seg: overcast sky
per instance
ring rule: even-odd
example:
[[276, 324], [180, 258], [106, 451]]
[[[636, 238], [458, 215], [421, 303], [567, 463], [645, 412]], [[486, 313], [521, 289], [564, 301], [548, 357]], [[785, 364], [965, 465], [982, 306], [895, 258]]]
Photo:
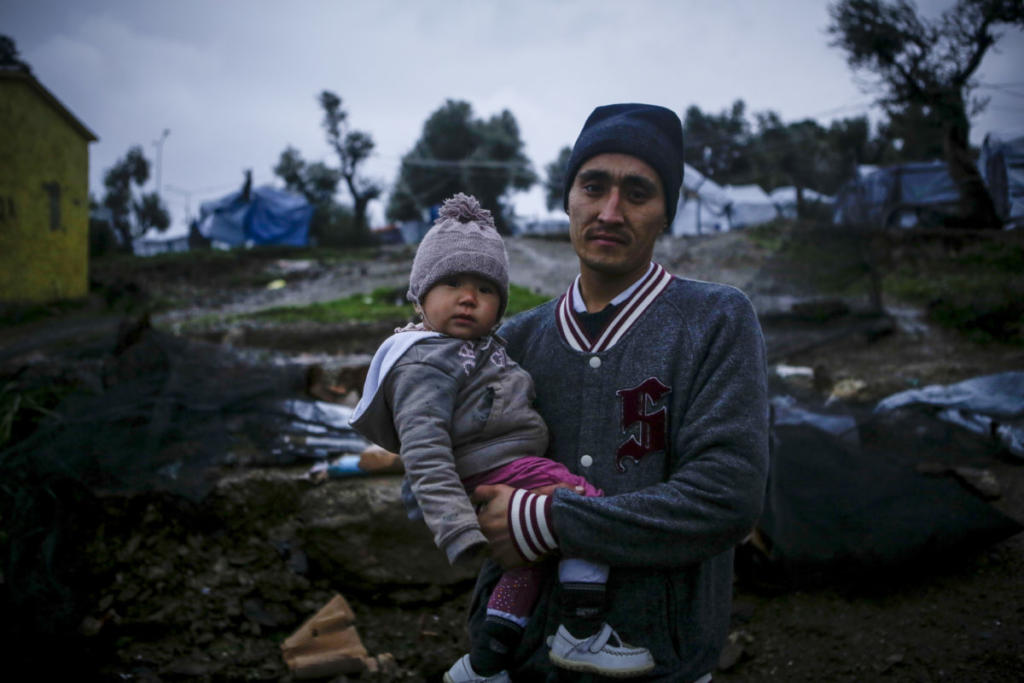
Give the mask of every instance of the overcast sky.
[[[871, 95], [859, 87], [838, 48], [829, 47], [827, 3], [822, 0], [565, 0], [365, 0], [305, 0], [293, 2], [253, 0], [1, 0], [0, 33], [11, 36], [38, 79], [100, 138], [90, 146], [90, 190], [101, 196], [103, 173], [134, 144], [141, 144], [155, 165], [162, 130], [171, 131], [162, 144], [160, 171], [163, 194], [177, 226], [183, 225], [185, 210], [237, 188], [250, 167], [256, 184], [280, 183], [271, 171], [284, 147], [295, 146], [308, 161], [336, 162], [325, 143], [317, 94], [326, 88], [341, 96], [353, 127], [371, 133], [378, 147], [365, 172], [391, 188], [400, 159], [419, 137], [424, 121], [448, 99], [468, 100], [479, 118], [508, 109], [516, 116], [528, 155], [539, 175], [563, 145], [571, 144], [588, 113], [597, 105], [630, 100], [664, 104], [682, 115], [691, 104], [716, 114], [742, 98], [750, 111], [774, 110], [787, 122], [810, 117], [823, 122], [870, 112]], [[987, 111], [973, 120], [972, 142], [979, 143], [986, 131], [1021, 127], [1024, 120], [1024, 32], [1006, 29], [997, 53], [989, 53], [979, 73], [992, 99]], [[544, 210], [541, 190], [516, 196], [517, 213], [528, 215]], [[918, 4], [934, 17], [952, 0], [924, 0]], [[383, 201], [370, 204], [374, 225], [383, 222]]]

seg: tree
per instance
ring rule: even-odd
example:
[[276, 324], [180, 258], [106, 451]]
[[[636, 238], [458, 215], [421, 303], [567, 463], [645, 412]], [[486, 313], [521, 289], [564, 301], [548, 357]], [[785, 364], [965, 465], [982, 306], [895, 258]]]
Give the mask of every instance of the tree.
[[359, 235], [369, 235], [369, 228], [366, 218], [367, 208], [370, 201], [379, 197], [382, 191], [380, 185], [359, 175], [359, 168], [371, 154], [375, 146], [372, 136], [366, 132], [349, 129], [348, 114], [342, 107], [342, 99], [326, 89], [319, 94], [319, 102], [324, 111], [323, 126], [327, 133], [328, 142], [338, 156], [340, 164], [338, 173], [345, 182], [353, 201], [355, 229]]
[[896, 163], [904, 161], [922, 161], [945, 158], [943, 121], [934, 116], [930, 108], [919, 104], [909, 104], [899, 109], [893, 109], [887, 112], [888, 120], [880, 123], [880, 136], [890, 142], [891, 149], [887, 150], [884, 163]]
[[352, 210], [338, 203], [335, 199], [338, 185], [341, 179], [340, 171], [321, 162], [306, 163], [296, 149], [289, 146], [281, 154], [273, 172], [284, 181], [286, 189], [304, 196], [314, 209], [310, 224], [310, 233], [317, 244], [328, 246], [361, 246], [370, 242], [369, 230], [357, 227]]
[[872, 72], [877, 79], [872, 88], [879, 92], [879, 103], [889, 111], [904, 111], [915, 106], [941, 124], [943, 133], [943, 153], [953, 179], [959, 190], [964, 218], [978, 228], [996, 228], [1001, 226], [992, 201], [969, 150], [969, 115], [980, 111], [987, 102], [970, 96], [977, 84], [973, 77], [987, 52], [1000, 39], [992, 27], [1001, 24], [1024, 26], [1024, 4], [1019, 0], [959, 0], [935, 22], [922, 18], [910, 0], [841, 0], [830, 6], [832, 45], [844, 49], [851, 68]]
[[749, 148], [751, 141], [751, 130], [745, 114], [745, 104], [743, 100], [736, 100], [730, 109], [717, 114], [704, 113], [697, 106], [690, 106], [685, 113], [683, 124], [684, 140], [684, 161], [719, 184], [746, 184], [752, 182], [753, 167]]
[[15, 68], [31, 74], [30, 66], [20, 58], [16, 44], [14, 40], [8, 36], [0, 34], [0, 67]]
[[278, 162], [272, 171], [285, 182], [286, 189], [303, 195], [315, 208], [333, 202], [341, 176], [339, 170], [330, 168], [322, 162], [306, 163], [297, 149], [289, 146], [282, 152]]
[[156, 193], [143, 193], [139, 191], [149, 178], [150, 166], [149, 162], [145, 157], [141, 146], [137, 145], [130, 148], [124, 157], [108, 170], [104, 176], [105, 195], [102, 204], [110, 211], [113, 228], [117, 231], [123, 249], [132, 252], [134, 240], [142, 236], [150, 227], [164, 232], [170, 225], [169, 213]]
[[527, 190], [538, 180], [524, 151], [516, 119], [507, 109], [485, 120], [475, 118], [470, 103], [462, 101], [448, 100], [424, 122], [420, 138], [403, 158], [395, 188], [390, 198], [387, 213], [391, 220], [420, 219], [426, 211], [458, 192], [464, 192], [475, 196], [484, 208], [490, 210], [500, 231], [507, 233], [511, 208], [506, 205], [505, 196], [510, 189]]
[[[360, 168], [373, 151], [375, 144], [369, 133], [349, 129], [347, 112], [343, 109], [341, 97], [325, 89], [317, 96], [324, 113], [322, 123], [326, 133], [328, 143], [338, 156], [339, 165], [336, 169], [321, 161], [307, 163], [296, 148], [288, 146], [281, 154], [272, 171], [284, 181], [286, 189], [303, 195], [315, 209], [309, 230], [319, 244], [337, 246], [360, 246], [371, 242], [370, 232], [366, 216], [369, 202], [379, 197], [382, 190], [378, 184], [360, 175]], [[336, 197], [339, 184], [343, 179], [353, 200], [353, 206], [351, 210], [337, 202]]]
[[564, 146], [560, 151], [557, 157], [545, 167], [546, 179], [544, 183], [546, 196], [546, 208], [550, 211], [563, 207], [564, 199], [564, 189], [565, 177], [572, 151], [572, 147]]

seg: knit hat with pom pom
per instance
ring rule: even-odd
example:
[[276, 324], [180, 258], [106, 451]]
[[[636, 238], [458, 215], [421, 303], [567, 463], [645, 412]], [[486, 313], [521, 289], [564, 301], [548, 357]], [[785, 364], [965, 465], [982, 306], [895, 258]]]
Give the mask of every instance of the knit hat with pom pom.
[[500, 298], [497, 320], [501, 319], [508, 302], [508, 258], [504, 243], [496, 229], [490, 211], [483, 209], [476, 198], [459, 192], [444, 202], [437, 219], [420, 243], [413, 262], [407, 296], [409, 300], [421, 304], [428, 291], [442, 279], [461, 273], [474, 274], [493, 282], [497, 287]]

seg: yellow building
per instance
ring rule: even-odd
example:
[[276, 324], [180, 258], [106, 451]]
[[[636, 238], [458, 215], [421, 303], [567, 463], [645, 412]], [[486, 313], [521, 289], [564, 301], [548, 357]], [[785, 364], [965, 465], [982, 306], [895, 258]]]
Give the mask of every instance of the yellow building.
[[88, 145], [97, 137], [26, 70], [0, 66], [0, 301], [18, 303], [41, 302], [86, 296], [88, 288]]

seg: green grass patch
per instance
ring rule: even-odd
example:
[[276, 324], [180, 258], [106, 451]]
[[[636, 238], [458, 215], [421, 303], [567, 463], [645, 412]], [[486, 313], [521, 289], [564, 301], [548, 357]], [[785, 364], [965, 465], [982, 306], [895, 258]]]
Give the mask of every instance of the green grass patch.
[[957, 230], [860, 231], [830, 225], [799, 222], [792, 225], [771, 224], [749, 231], [751, 241], [772, 251], [764, 276], [786, 280], [809, 292], [870, 300], [873, 275], [879, 278], [883, 307], [902, 302], [924, 308], [933, 322], [981, 343], [997, 342], [1024, 345], [1024, 233]]
[[986, 235], [954, 245], [941, 242], [902, 250], [892, 271], [884, 279], [885, 294], [925, 307], [931, 319], [943, 326], [960, 331], [974, 341], [985, 343], [994, 341], [1024, 345], [1024, 240], [1006, 235]]
[[[244, 315], [239, 318], [285, 323], [305, 322], [328, 323], [394, 321], [411, 319], [414, 314], [412, 304], [405, 299], [405, 287], [399, 288], [379, 288], [368, 294], [358, 294], [340, 299], [301, 306], [278, 307]], [[509, 303], [506, 315], [512, 315], [539, 305], [550, 298], [513, 283], [510, 287]]]
[[792, 226], [792, 221], [781, 219], [751, 227], [744, 230], [744, 234], [751, 243], [764, 250], [773, 253], [781, 251], [787, 241], [788, 233]]
[[[825, 295], [855, 297], [868, 296], [868, 280], [873, 259], [882, 247], [868, 234], [805, 221], [791, 222], [777, 221], [751, 230], [753, 241], [767, 249], [771, 254], [766, 263], [765, 276], [791, 282], [799, 288]], [[876, 264], [883, 267], [884, 255]]]
[[509, 302], [506, 313], [506, 317], [531, 309], [551, 299], [553, 297], [535, 292], [527, 288], [512, 283], [510, 287]]
[[379, 288], [368, 294], [358, 294], [330, 301], [313, 303], [308, 305], [276, 307], [241, 316], [241, 318], [270, 321], [280, 323], [311, 322], [321, 323], [370, 322], [389, 320], [400, 320], [410, 317], [413, 312], [411, 304], [404, 300], [404, 290], [393, 288]]

